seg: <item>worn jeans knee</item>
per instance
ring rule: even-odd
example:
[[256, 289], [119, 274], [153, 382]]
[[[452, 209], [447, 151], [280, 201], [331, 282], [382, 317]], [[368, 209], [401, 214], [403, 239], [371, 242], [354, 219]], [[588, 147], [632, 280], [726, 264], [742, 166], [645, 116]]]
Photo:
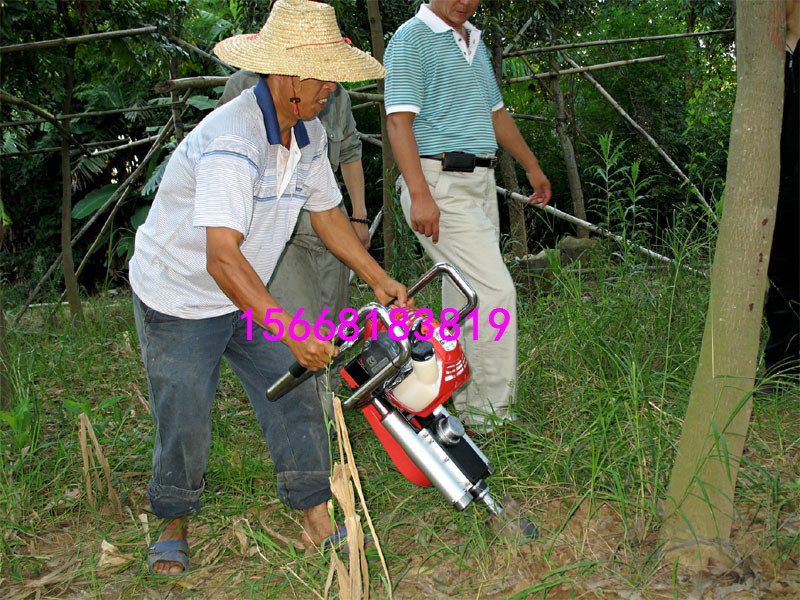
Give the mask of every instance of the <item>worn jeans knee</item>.
[[[151, 480], [147, 490], [153, 512], [161, 518], [175, 518], [199, 511], [204, 479], [211, 443], [211, 409], [219, 375], [222, 354], [226, 343], [225, 319], [221, 317], [198, 320], [182, 319], [163, 314], [148, 307], [135, 294], [133, 298], [134, 315], [147, 377], [151, 413], [155, 427]], [[227, 337], [231, 333], [228, 325]]]

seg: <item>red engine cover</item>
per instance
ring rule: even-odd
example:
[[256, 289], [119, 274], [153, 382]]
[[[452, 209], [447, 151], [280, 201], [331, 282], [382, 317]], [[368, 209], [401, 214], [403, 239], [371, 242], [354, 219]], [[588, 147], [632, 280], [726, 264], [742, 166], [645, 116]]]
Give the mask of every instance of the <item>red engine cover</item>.
[[[466, 383], [470, 375], [469, 367], [464, 354], [457, 340], [447, 340], [442, 338], [441, 323], [431, 319], [427, 324], [423, 324], [421, 330], [422, 337], [431, 336], [429, 340], [433, 346], [439, 369], [440, 386], [437, 396], [421, 411], [412, 411], [399, 402], [390, 392], [388, 394], [395, 405], [409, 413], [424, 417], [452, 396], [453, 392]], [[403, 475], [414, 484], [425, 487], [431, 485], [429, 479], [413, 462], [382, 424], [379, 413], [372, 404], [366, 404], [361, 410], [394, 463]], [[340, 372], [349, 385], [354, 388], [358, 385], [343, 367]], [[373, 336], [372, 321], [368, 319], [365, 328], [365, 340]], [[410, 314], [407, 324], [410, 329], [418, 311], [423, 309], [409, 309]], [[378, 331], [387, 331], [386, 327], [378, 321]]]
[[[424, 338], [428, 337], [433, 346], [439, 369], [439, 391], [436, 397], [429, 405], [420, 411], [414, 411], [403, 405], [389, 392], [389, 396], [396, 405], [407, 412], [421, 416], [427, 416], [438, 406], [442, 404], [451, 397], [454, 392], [467, 382], [470, 376], [469, 365], [458, 341], [445, 339], [441, 336], [443, 327], [437, 320], [430, 320], [422, 325], [420, 334]], [[416, 317], [417, 312], [423, 309], [408, 309], [409, 317], [407, 324], [410, 329]], [[365, 340], [373, 336], [372, 328], [373, 322], [368, 319], [365, 328]], [[381, 322], [377, 322], [378, 331], [387, 331], [386, 327]], [[411, 333], [411, 341], [415, 339], [417, 333]], [[446, 333], [450, 338], [450, 332]]]

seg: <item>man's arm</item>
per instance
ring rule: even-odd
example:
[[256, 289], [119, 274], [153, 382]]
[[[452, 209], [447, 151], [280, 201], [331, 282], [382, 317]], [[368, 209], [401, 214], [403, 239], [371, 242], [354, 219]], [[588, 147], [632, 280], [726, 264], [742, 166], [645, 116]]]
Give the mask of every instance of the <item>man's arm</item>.
[[[363, 167], [361, 159], [354, 161], [340, 163], [340, 167], [345, 186], [351, 201], [352, 211], [351, 217], [361, 219], [366, 219], [367, 215], [365, 203], [365, 187]], [[352, 222], [351, 224], [360, 242], [365, 249], [370, 248], [369, 228], [368, 224]]]
[[408, 297], [406, 287], [391, 278], [369, 254], [360, 243], [347, 219], [337, 206], [324, 211], [318, 212], [308, 211], [312, 226], [327, 248], [364, 280], [373, 290], [379, 302], [385, 304], [397, 297], [398, 306], [403, 307], [407, 305]]
[[411, 195], [411, 225], [414, 230], [428, 237], [432, 237], [433, 243], [437, 243], [439, 235], [439, 210], [431, 194], [430, 189], [422, 171], [418, 148], [412, 127], [416, 115], [411, 112], [397, 112], [387, 115], [387, 130], [393, 153]]
[[522, 136], [512, 118], [504, 108], [492, 112], [492, 121], [497, 141], [504, 148], [509, 151], [512, 155], [525, 169], [528, 179], [535, 192], [529, 198], [529, 202], [542, 207], [548, 204], [551, 198], [551, 187], [549, 181], [541, 169], [535, 156], [530, 149]]
[[[267, 291], [258, 275], [242, 253], [239, 247], [243, 240], [243, 235], [236, 230], [223, 227], [206, 227], [206, 243], [207, 271], [214, 279], [221, 289], [241, 311], [252, 309], [252, 320], [260, 325], [266, 322], [267, 309], [276, 309], [280, 312], [271, 313], [271, 321], [278, 320], [283, 324], [283, 334], [280, 340], [287, 345], [299, 363], [312, 371], [324, 367], [339, 351], [331, 342], [318, 340], [312, 335], [303, 341], [293, 339], [290, 324], [292, 316], [281, 310], [280, 306]], [[275, 336], [278, 332], [278, 325], [271, 323], [268, 328]]]

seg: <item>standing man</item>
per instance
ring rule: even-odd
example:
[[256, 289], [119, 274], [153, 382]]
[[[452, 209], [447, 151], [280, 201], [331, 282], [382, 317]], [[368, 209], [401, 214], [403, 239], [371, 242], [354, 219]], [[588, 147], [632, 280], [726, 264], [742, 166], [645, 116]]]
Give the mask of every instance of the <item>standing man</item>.
[[211, 410], [223, 356], [244, 386], [261, 427], [277, 473], [279, 497], [290, 507], [303, 510], [303, 540], [318, 545], [334, 538], [328, 510], [330, 465], [327, 434], [322, 409], [310, 381], [273, 403], [265, 399], [266, 388], [296, 361], [310, 370], [322, 369], [339, 350], [291, 325], [291, 318], [265, 288], [302, 207], [309, 209], [312, 226], [325, 244], [371, 286], [381, 303], [396, 297], [402, 306], [407, 298], [406, 288], [389, 277], [367, 253], [338, 207], [341, 197], [325, 153], [326, 135], [316, 115], [324, 108], [337, 80], [354, 81], [383, 77], [385, 71], [375, 59], [351, 46], [342, 38], [332, 7], [307, 0], [278, 0], [259, 34], [233, 36], [216, 45], [216, 54], [231, 65], [265, 74], [255, 87], [208, 115], [174, 151], [145, 224], [137, 232], [130, 273], [136, 324], [147, 375], [150, 406], [156, 427], [152, 477], [147, 491], [153, 512], [167, 524], [149, 551], [148, 562], [153, 573], [175, 574], [188, 569], [187, 516], [199, 512], [211, 439]]
[[[303, 307], [302, 319], [313, 324], [320, 317], [325, 308], [329, 309], [325, 319], [337, 321], [340, 313], [349, 303], [350, 269], [329, 251], [311, 226], [309, 211], [302, 209], [295, 229], [274, 271], [269, 284], [270, 293], [283, 308], [293, 314]], [[357, 132], [348, 92], [339, 83], [329, 97], [326, 105], [318, 116], [328, 136], [327, 155], [334, 174], [341, 166], [342, 177], [351, 202], [352, 215], [349, 219], [357, 236], [366, 250], [370, 247], [369, 222], [366, 217], [364, 174], [361, 160], [362, 144]], [[244, 90], [257, 84], [260, 76], [251, 71], [241, 70], [230, 76], [220, 100], [220, 105], [236, 97]], [[331, 393], [338, 389], [339, 375], [322, 368], [316, 375], [317, 392], [326, 409], [330, 405]], [[343, 202], [339, 206], [347, 217]]]
[[[517, 373], [517, 346], [516, 291], [499, 248], [499, 223], [494, 174], [495, 154], [498, 142], [524, 167], [535, 192], [528, 201], [543, 207], [551, 198], [550, 184], [504, 106], [485, 45], [480, 40], [481, 32], [467, 20], [476, 12], [480, 0], [433, 0], [399, 28], [388, 45], [384, 58], [387, 74], [385, 93], [388, 135], [401, 173], [401, 203], [406, 218], [431, 260], [449, 262], [458, 268], [478, 294], [478, 341], [474, 341], [471, 321], [462, 326], [460, 341], [469, 359], [472, 380], [454, 396], [455, 407], [475, 432], [490, 432], [495, 420], [511, 420], [510, 408], [515, 400]], [[508, 310], [510, 320], [505, 334], [499, 342], [489, 320], [492, 309]], [[442, 293], [443, 307], [459, 307], [463, 300], [448, 281], [444, 283]]]

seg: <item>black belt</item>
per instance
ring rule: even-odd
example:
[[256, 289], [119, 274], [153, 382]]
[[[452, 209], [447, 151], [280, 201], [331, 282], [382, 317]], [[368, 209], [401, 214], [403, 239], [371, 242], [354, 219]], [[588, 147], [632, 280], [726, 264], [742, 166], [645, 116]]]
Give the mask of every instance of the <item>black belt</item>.
[[495, 168], [497, 161], [496, 157], [479, 157], [473, 154], [461, 152], [446, 152], [441, 154], [420, 156], [422, 158], [436, 160], [443, 163], [443, 170], [447, 171], [468, 172], [473, 172], [475, 167]]

